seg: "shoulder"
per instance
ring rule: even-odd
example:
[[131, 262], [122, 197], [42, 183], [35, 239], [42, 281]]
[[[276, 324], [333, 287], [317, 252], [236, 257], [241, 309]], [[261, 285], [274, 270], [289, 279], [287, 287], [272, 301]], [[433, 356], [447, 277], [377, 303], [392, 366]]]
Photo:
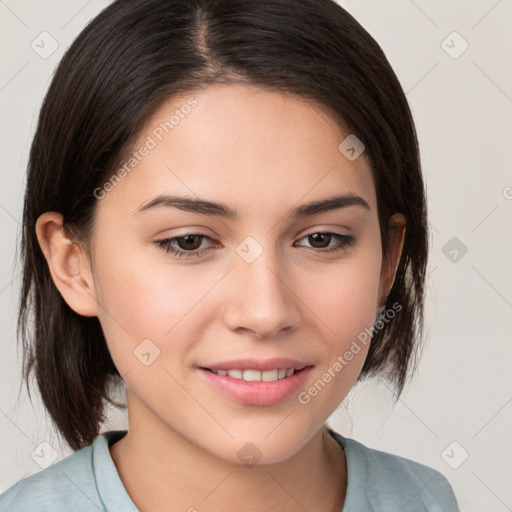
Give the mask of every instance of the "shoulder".
[[450, 484], [444, 475], [433, 468], [403, 457], [382, 451], [370, 448], [353, 439], [345, 438], [335, 432], [331, 431], [344, 448], [346, 456], [349, 479], [349, 489], [354, 493], [358, 490], [364, 489], [368, 503], [374, 510], [384, 511], [399, 510], [403, 512], [459, 512], [457, 501]]
[[71, 504], [75, 510], [96, 512], [103, 509], [97, 493], [92, 466], [92, 446], [86, 446], [43, 470], [24, 478], [16, 483], [0, 495], [0, 512], [25, 512], [29, 510], [35, 512], [47, 512], [68, 511]]

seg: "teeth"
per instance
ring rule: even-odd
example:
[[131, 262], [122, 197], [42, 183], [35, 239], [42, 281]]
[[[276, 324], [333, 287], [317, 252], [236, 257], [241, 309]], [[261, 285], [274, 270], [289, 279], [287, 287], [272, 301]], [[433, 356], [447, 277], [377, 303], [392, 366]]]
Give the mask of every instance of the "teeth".
[[261, 374], [261, 380], [263, 381], [270, 382], [278, 380], [278, 375], [279, 371], [280, 370], [276, 369], [274, 370], [266, 371], [262, 371]]
[[232, 370], [211, 370], [215, 373], [222, 376], [226, 376], [251, 382], [256, 381], [273, 382], [287, 377], [291, 377], [295, 373], [295, 369], [278, 369], [263, 371], [249, 369], [245, 370], [234, 369]]
[[251, 370], [244, 370], [243, 373], [242, 379], [246, 381], [261, 381], [262, 379], [262, 373], [261, 371]]
[[227, 373], [228, 376], [234, 378], [238, 379], [242, 379], [243, 377], [243, 371], [241, 370], [228, 370]]

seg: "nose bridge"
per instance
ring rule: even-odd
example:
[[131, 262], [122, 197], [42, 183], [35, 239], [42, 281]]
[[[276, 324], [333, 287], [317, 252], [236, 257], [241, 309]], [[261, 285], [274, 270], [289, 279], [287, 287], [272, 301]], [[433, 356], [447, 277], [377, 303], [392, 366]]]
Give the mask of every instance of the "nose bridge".
[[243, 328], [251, 331], [262, 337], [267, 337], [275, 334], [282, 329], [296, 325], [298, 318], [298, 311], [291, 291], [287, 283], [286, 275], [282, 274], [284, 266], [277, 253], [274, 246], [268, 241], [270, 237], [262, 243], [254, 237], [248, 236], [236, 248], [236, 255], [232, 277], [235, 281], [226, 315], [226, 320], [231, 329]]

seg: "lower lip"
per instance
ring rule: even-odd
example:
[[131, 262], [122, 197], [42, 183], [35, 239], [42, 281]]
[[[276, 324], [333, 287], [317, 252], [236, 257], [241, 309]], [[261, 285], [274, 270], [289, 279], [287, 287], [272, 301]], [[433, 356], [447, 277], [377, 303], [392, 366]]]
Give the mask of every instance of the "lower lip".
[[304, 382], [312, 367], [310, 366], [297, 371], [291, 376], [271, 382], [255, 381], [246, 381], [242, 379], [237, 379], [227, 376], [222, 376], [199, 367], [200, 374], [213, 386], [226, 396], [241, 403], [251, 405], [270, 405], [278, 403], [286, 399], [296, 392]]

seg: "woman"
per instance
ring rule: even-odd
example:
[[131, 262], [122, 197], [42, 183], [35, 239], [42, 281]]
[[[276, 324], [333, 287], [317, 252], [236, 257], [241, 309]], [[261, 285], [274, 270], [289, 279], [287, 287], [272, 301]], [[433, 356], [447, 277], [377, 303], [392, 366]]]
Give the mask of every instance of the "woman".
[[[0, 496], [1, 510], [143, 510], [226, 510], [388, 511], [459, 510], [449, 483], [439, 472], [409, 460], [368, 448], [327, 428], [324, 424], [357, 380], [381, 374], [395, 385], [397, 398], [411, 372], [422, 336], [424, 283], [428, 244], [425, 197], [413, 120], [400, 84], [378, 44], [345, 10], [330, 0], [289, 1], [116, 0], [83, 30], [61, 61], [45, 99], [31, 150], [23, 223], [24, 279], [18, 324], [25, 351], [25, 375], [35, 372], [42, 398], [59, 432], [76, 453], [40, 472], [20, 481]], [[129, 430], [101, 432], [105, 399], [111, 402], [110, 387], [126, 384]], [[29, 313], [33, 311], [36, 336], [31, 338], [28, 326]]]

